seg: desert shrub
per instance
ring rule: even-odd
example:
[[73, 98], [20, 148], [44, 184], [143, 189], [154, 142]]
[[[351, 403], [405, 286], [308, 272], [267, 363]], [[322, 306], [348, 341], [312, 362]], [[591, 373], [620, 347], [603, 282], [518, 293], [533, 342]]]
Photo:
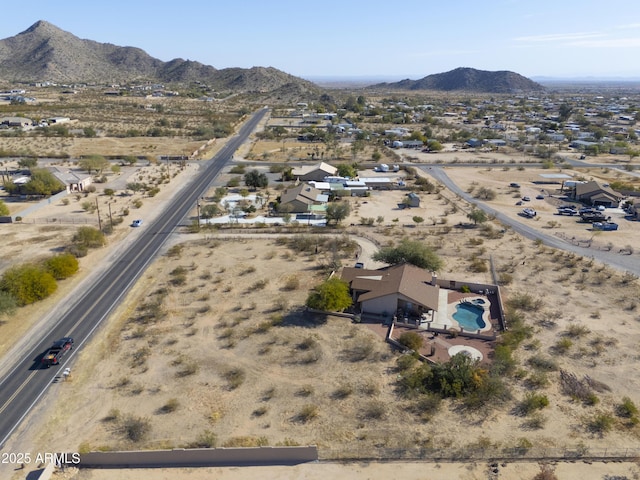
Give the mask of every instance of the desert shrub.
[[546, 371], [548, 372], [553, 371], [557, 371], [559, 368], [557, 364], [553, 359], [546, 357], [539, 356], [535, 356], [528, 359], [527, 363], [534, 368], [541, 371]]
[[296, 416], [297, 420], [303, 423], [306, 423], [316, 418], [319, 414], [319, 410], [317, 406], [312, 404], [308, 404], [304, 406]]
[[526, 385], [530, 388], [534, 388], [534, 389], [547, 387], [550, 383], [548, 376], [546, 372], [533, 372], [526, 380]]
[[178, 409], [179, 405], [180, 405], [179, 401], [175, 398], [171, 398], [161, 407], [157, 410], [161, 413], [169, 413], [173, 412]]
[[5, 315], [12, 315], [16, 310], [18, 306], [17, 299], [8, 292], [0, 290], [0, 316]]
[[523, 424], [523, 428], [531, 430], [538, 430], [543, 429], [546, 423], [546, 419], [543, 415], [538, 412], [535, 412], [527, 417]]
[[198, 372], [199, 368], [198, 364], [194, 361], [184, 361], [176, 373], [176, 377], [184, 377], [188, 376], [193, 375]]
[[148, 435], [151, 429], [151, 424], [148, 418], [132, 416], [128, 416], [123, 419], [120, 426], [120, 430], [127, 439], [133, 442], [139, 442], [145, 439]]
[[513, 295], [507, 299], [506, 304], [508, 308], [515, 310], [532, 311], [536, 311], [540, 309], [542, 305], [542, 300], [534, 298], [531, 294], [525, 293], [519, 293]]
[[227, 381], [229, 390], [234, 390], [241, 386], [244, 381], [246, 376], [246, 372], [242, 369], [238, 367], [234, 367], [224, 372], [222, 376]]
[[0, 280], [0, 291], [4, 291], [13, 297], [19, 306], [27, 305], [43, 299], [54, 293], [57, 288], [56, 281], [52, 274], [40, 266], [31, 264], [26, 264], [13, 267], [4, 272]]
[[555, 472], [555, 466], [548, 464], [540, 464], [540, 470], [533, 478], [533, 480], [559, 480]]
[[315, 390], [313, 386], [311, 385], [303, 385], [296, 393], [297, 396], [303, 397], [307, 397], [313, 394]]
[[428, 420], [439, 410], [442, 403], [442, 399], [439, 395], [430, 393], [425, 393], [427, 394], [421, 395], [415, 404], [412, 410], [424, 420]]
[[485, 260], [479, 257], [475, 256], [474, 256], [470, 259], [469, 270], [476, 273], [480, 273], [487, 272], [488, 268], [487, 264]]
[[247, 436], [239, 436], [237, 437], [233, 437], [228, 440], [224, 442], [223, 447], [228, 448], [245, 448], [267, 446], [268, 444], [268, 439], [263, 436], [259, 437]]
[[75, 274], [79, 268], [79, 264], [77, 259], [72, 253], [64, 253], [47, 259], [44, 263], [46, 270], [53, 275], [53, 277], [57, 280], [65, 279]]
[[216, 434], [209, 430], [206, 430], [200, 434], [194, 442], [188, 445], [188, 447], [197, 448], [215, 448], [217, 445], [217, 438]]
[[415, 332], [405, 332], [398, 338], [399, 343], [405, 346], [410, 350], [419, 351], [423, 344], [423, 337], [419, 334]]
[[567, 327], [567, 328], [564, 334], [568, 336], [581, 337], [589, 334], [590, 333], [590, 329], [584, 325], [572, 324]]
[[602, 435], [610, 431], [613, 427], [615, 423], [615, 418], [611, 415], [607, 413], [599, 412], [592, 417], [587, 421], [587, 429], [593, 433]]
[[554, 346], [553, 345], [553, 350], [557, 353], [559, 354], [563, 354], [567, 353], [573, 344], [573, 343], [570, 339], [565, 337], [558, 340]]
[[635, 417], [638, 413], [638, 408], [635, 404], [630, 398], [625, 396], [622, 400], [621, 403], [616, 406], [616, 411], [618, 415], [622, 417], [629, 418]]
[[516, 409], [517, 413], [525, 416], [529, 415], [537, 410], [541, 410], [549, 405], [549, 401], [546, 395], [542, 395], [534, 393], [528, 393], [525, 397], [518, 405]]
[[407, 355], [402, 355], [397, 359], [396, 363], [397, 369], [401, 372], [407, 371], [416, 365], [417, 359], [414, 354], [405, 354]]
[[260, 407], [259, 407], [252, 412], [252, 416], [259, 417], [264, 416], [268, 411], [268, 407], [266, 406], [262, 406]]
[[361, 407], [360, 414], [362, 418], [369, 420], [376, 420], [384, 418], [387, 410], [386, 405], [383, 401], [373, 400], [367, 403]]
[[292, 275], [286, 278], [283, 288], [286, 291], [290, 291], [297, 290], [300, 285], [300, 281], [297, 275]]
[[345, 353], [346, 353], [350, 361], [355, 362], [363, 361], [368, 358], [374, 353], [375, 349], [375, 343], [371, 337], [359, 337], [355, 338]]
[[337, 399], [342, 399], [346, 398], [352, 394], [353, 392], [353, 387], [348, 384], [344, 384], [340, 386], [331, 394], [332, 398]]
[[78, 228], [72, 239], [73, 244], [83, 246], [87, 248], [98, 248], [103, 246], [105, 242], [105, 238], [103, 232], [93, 227], [84, 226]]

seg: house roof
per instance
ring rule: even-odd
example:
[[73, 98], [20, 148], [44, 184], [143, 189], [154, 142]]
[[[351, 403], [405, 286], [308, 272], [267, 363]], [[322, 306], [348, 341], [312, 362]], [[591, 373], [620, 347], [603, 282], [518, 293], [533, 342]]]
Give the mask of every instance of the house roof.
[[576, 198], [590, 198], [596, 195], [600, 196], [605, 195], [609, 197], [614, 199], [618, 199], [622, 198], [622, 196], [608, 187], [602, 186], [595, 181], [589, 181], [589, 182], [578, 184], [576, 186]]
[[348, 267], [343, 269], [342, 279], [348, 282], [353, 290], [363, 292], [359, 297], [359, 301], [364, 301], [395, 294], [401, 295], [416, 303], [436, 311], [438, 310], [439, 287], [431, 284], [434, 275], [426, 270], [407, 263], [375, 270]]
[[322, 192], [308, 184], [303, 183], [295, 187], [285, 190], [282, 194], [280, 200], [281, 204], [285, 204], [296, 200], [308, 204], [312, 204], [316, 202], [328, 201], [328, 197], [322, 194]]
[[79, 174], [71, 170], [65, 169], [61, 169], [58, 167], [50, 167], [49, 170], [52, 174], [66, 186], [68, 185], [77, 184], [92, 176], [88, 174]]
[[330, 176], [335, 175], [337, 168], [330, 165], [324, 162], [320, 162], [319, 164], [314, 165], [302, 166], [298, 168], [292, 170], [292, 175], [295, 177], [303, 176], [307, 175], [312, 172], [319, 170], [325, 173]]

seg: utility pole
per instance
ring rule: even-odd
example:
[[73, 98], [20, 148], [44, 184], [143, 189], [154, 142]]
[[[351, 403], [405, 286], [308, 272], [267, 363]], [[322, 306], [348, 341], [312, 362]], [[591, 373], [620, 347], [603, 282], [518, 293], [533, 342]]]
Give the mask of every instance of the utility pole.
[[110, 220], [110, 224], [112, 231], [113, 229], [113, 224], [111, 208], [111, 202], [108, 202], [109, 216]]
[[200, 229], [200, 201], [198, 200], [196, 204], [197, 208], [197, 226], [198, 232]]
[[98, 219], [99, 226], [99, 230], [102, 231], [100, 215], [99, 208], [98, 200], [96, 197], [96, 207]]

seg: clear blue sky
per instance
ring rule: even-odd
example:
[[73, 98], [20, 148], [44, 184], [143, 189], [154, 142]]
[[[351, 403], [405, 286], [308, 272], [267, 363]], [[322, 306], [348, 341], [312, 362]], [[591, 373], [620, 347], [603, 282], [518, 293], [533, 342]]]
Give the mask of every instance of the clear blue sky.
[[184, 0], [180, 1], [114, 0], [108, 2], [35, 0], [25, 3], [6, 3], [0, 16], [0, 38], [7, 38], [25, 30], [38, 20], [45, 20], [79, 37], [124, 46], [135, 46], [164, 61], [179, 57], [198, 61], [219, 68], [234, 67], [271, 66], [300, 77], [332, 76], [337, 77], [418, 78], [460, 67], [471, 67], [486, 70], [510, 70], [528, 76], [574, 77], [579, 76], [640, 78], [640, 0], [405, 0], [396, 2], [376, 0], [321, 0], [313, 2], [282, 0]]

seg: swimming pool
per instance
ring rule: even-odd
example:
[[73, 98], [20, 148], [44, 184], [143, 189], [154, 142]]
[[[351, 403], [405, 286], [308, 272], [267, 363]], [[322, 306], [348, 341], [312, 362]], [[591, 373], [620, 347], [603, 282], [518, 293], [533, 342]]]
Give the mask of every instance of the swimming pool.
[[456, 305], [456, 312], [452, 314], [453, 319], [457, 322], [462, 329], [469, 331], [475, 331], [484, 329], [487, 325], [483, 319], [483, 315], [485, 311], [481, 306], [478, 306], [471, 303], [460, 303]]

